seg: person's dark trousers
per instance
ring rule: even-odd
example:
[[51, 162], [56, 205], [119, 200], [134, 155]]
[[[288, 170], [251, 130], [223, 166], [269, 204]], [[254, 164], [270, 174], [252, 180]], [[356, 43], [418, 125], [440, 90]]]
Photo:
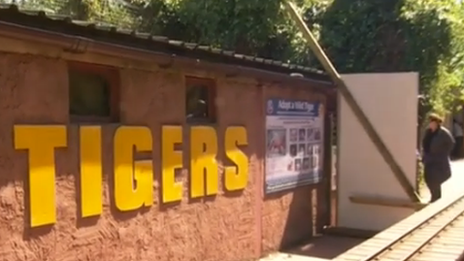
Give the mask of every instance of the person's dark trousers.
[[463, 141], [463, 137], [462, 136], [460, 137], [455, 137], [455, 144], [453, 150], [452, 157], [456, 159], [461, 158], [462, 156]]
[[434, 202], [438, 200], [442, 197], [441, 184], [439, 183], [435, 184], [434, 182], [433, 184], [429, 184], [428, 187], [430, 191], [431, 195], [431, 202]]
[[431, 199], [430, 202], [434, 202], [438, 200], [442, 197], [442, 190], [441, 188], [442, 182], [437, 181], [439, 180], [429, 179], [425, 178], [425, 181], [427, 186], [429, 190], [431, 195]]

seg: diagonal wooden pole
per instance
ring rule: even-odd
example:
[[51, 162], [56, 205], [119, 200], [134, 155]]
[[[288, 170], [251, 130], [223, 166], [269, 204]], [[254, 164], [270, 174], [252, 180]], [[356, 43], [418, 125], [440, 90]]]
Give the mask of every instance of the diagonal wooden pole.
[[340, 93], [346, 101], [349, 106], [352, 110], [373, 143], [391, 169], [396, 178], [412, 202], [420, 202], [420, 197], [411, 184], [403, 171], [376, 131], [371, 123], [354, 98], [352, 94], [316, 40], [297, 11], [295, 5], [289, 0], [285, 0], [284, 3], [286, 12], [287, 12], [298, 27], [314, 53], [324, 68], [336, 85]]

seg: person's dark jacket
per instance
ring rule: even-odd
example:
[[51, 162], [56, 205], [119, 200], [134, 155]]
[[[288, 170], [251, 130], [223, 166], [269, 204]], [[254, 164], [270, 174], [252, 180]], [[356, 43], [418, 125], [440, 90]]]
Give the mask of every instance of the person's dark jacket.
[[422, 159], [424, 166], [424, 173], [425, 179], [430, 181], [442, 183], [451, 177], [451, 173], [450, 154], [453, 148], [455, 142], [450, 132], [445, 127], [440, 127], [434, 134], [429, 128], [425, 135], [423, 142], [423, 155]]

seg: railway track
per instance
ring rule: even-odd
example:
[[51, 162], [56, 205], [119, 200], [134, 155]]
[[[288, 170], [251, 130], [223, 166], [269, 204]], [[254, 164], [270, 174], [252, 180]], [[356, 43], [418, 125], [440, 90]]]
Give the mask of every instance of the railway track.
[[439, 261], [459, 261], [464, 260], [463, 256], [464, 248], [464, 196], [454, 201], [440, 212], [404, 232], [404, 236], [402, 236], [393, 240], [379, 251], [359, 261]]

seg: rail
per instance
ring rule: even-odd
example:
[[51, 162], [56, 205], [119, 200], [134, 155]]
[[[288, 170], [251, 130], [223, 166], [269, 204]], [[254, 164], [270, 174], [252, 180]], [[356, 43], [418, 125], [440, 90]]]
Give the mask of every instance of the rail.
[[[453, 201], [446, 207], [434, 215], [414, 226], [404, 231], [403, 235], [394, 239], [383, 247], [378, 251], [360, 261], [388, 260], [409, 261], [421, 259], [426, 260], [428, 255], [437, 258], [437, 254], [444, 256], [448, 255], [454, 258], [448, 260], [460, 260], [464, 251], [464, 238], [462, 235], [464, 232], [464, 195]], [[433, 248], [436, 244], [441, 244], [441, 248]], [[451, 248], [443, 248], [448, 244], [453, 244]], [[453, 256], [460, 256], [457, 259]], [[447, 251], [454, 251], [452, 253]]]

